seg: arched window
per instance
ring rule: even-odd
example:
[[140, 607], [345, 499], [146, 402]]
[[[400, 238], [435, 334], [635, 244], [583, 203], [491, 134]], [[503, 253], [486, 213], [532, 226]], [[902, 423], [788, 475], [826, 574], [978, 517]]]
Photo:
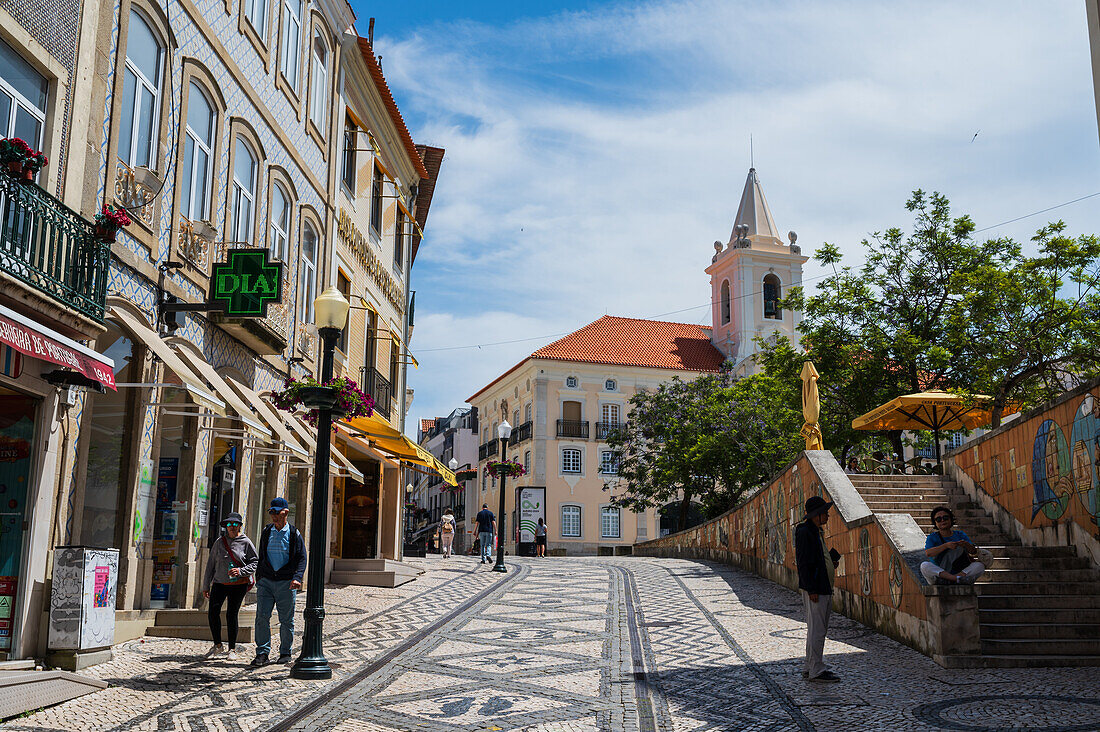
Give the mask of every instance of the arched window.
[[272, 187], [271, 203], [269, 211], [270, 223], [270, 249], [272, 258], [286, 263], [289, 250], [289, 237], [291, 217], [291, 200], [281, 184], [276, 183]]
[[243, 243], [252, 243], [254, 236], [254, 215], [257, 181], [257, 165], [256, 158], [247, 142], [241, 137], [237, 137], [233, 170], [233, 202], [234, 221], [232, 241], [239, 246]]
[[301, 21], [302, 5], [301, 0], [284, 0], [283, 25], [280, 72], [296, 92], [298, 87], [301, 35]]
[[781, 284], [779, 278], [774, 274], [770, 273], [763, 278], [764, 318], [782, 320], [782, 312], [779, 306], [779, 301], [782, 295], [781, 290]]
[[215, 123], [213, 108], [206, 95], [198, 84], [191, 82], [189, 88], [182, 171], [181, 215], [191, 221], [210, 221], [210, 196]]
[[327, 59], [328, 53], [321, 29], [317, 28], [314, 34], [312, 49], [312, 67], [310, 102], [310, 117], [317, 129], [323, 136], [326, 132], [327, 110]]
[[314, 322], [313, 304], [315, 293], [318, 236], [314, 228], [310, 223], [306, 222], [303, 227], [299, 274], [300, 298], [300, 322], [310, 323]]
[[141, 166], [156, 168], [157, 123], [159, 113], [164, 61], [164, 44], [160, 42], [147, 21], [135, 10], [130, 11], [127, 45], [124, 69], [123, 92], [118, 148], [118, 157], [130, 167]]
[[731, 302], [730, 285], [728, 280], [724, 280], [721, 286], [721, 324], [729, 323], [731, 319]]

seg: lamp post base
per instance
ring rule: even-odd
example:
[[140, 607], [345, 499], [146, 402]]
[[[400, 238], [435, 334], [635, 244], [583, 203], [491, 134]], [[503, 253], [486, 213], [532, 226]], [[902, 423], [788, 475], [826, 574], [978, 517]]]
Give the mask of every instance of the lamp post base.
[[290, 677], [293, 678], [307, 680], [323, 680], [332, 678], [332, 670], [329, 666], [325, 658], [307, 658], [299, 657], [290, 670]]
[[496, 572], [503, 573], [507, 573], [507, 567], [502, 563], [497, 563], [492, 569], [491, 571]]

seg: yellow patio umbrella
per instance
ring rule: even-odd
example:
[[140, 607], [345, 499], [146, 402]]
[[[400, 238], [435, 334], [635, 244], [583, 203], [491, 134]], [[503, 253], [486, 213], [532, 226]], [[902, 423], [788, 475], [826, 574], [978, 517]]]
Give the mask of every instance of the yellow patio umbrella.
[[[853, 420], [852, 429], [874, 431], [927, 429], [933, 431], [936, 448], [937, 463], [942, 463], [939, 432], [982, 427], [991, 423], [993, 398], [983, 395], [971, 395], [967, 397], [936, 390], [898, 397]], [[1006, 406], [1005, 414], [1012, 414], [1019, 410], [1017, 406]]]

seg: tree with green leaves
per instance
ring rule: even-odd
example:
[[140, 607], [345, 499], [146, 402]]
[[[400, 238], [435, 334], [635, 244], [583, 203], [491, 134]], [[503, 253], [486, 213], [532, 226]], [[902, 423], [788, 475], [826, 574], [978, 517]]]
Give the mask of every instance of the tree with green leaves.
[[801, 447], [800, 381], [787, 382], [761, 375], [735, 380], [726, 368], [720, 374], [704, 375], [689, 381], [676, 377], [652, 390], [641, 390], [632, 397], [627, 423], [608, 436], [608, 443], [618, 458], [618, 478], [609, 485], [617, 504], [638, 512], [680, 500], [679, 530], [685, 528], [691, 502], [699, 502], [708, 517], [728, 509], [746, 489], [765, 482], [797, 455]]

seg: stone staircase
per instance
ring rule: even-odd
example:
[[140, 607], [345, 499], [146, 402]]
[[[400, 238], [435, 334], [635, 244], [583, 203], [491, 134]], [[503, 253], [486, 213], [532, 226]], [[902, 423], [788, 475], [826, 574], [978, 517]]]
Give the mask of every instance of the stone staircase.
[[416, 579], [424, 570], [406, 563], [387, 559], [335, 559], [328, 581], [331, 585], [356, 585], [392, 588]]
[[955, 665], [990, 667], [1029, 666], [1100, 666], [1100, 572], [1070, 546], [1028, 547], [1003, 532], [980, 505], [970, 500], [950, 478], [934, 476], [890, 475], [852, 475], [848, 476], [872, 512], [882, 514], [910, 514], [926, 535], [934, 530], [929, 514], [936, 505], [948, 505], [955, 515], [956, 527], [965, 532], [978, 546], [991, 550], [995, 561], [977, 582], [981, 656], [952, 656]]

